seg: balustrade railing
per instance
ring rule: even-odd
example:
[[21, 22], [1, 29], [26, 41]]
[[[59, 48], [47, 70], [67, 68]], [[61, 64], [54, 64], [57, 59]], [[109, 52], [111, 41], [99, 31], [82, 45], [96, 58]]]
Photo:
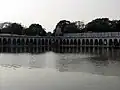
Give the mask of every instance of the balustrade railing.
[[97, 38], [95, 37], [99, 38], [106, 37], [120, 37], [120, 32], [102, 32], [100, 33], [70, 33], [64, 34], [64, 37], [80, 37], [85, 38], [92, 37], [90, 38], [94, 37]]

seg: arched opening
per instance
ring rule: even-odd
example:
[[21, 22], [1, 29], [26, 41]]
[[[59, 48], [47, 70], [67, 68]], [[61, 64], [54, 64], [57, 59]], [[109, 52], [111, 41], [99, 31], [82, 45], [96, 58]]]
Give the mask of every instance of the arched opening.
[[95, 39], [95, 41], [94, 45], [98, 45], [99, 44], [97, 39]]
[[60, 45], [62, 45], [62, 39], [60, 39]]
[[85, 45], [85, 40], [83, 38], [82, 43], [82, 45]]
[[67, 45], [69, 45], [69, 40], [67, 38]]
[[113, 42], [111, 38], [109, 41], [109, 45], [112, 46], [113, 44]]
[[49, 41], [49, 45], [53, 44], [52, 43], [50, 38]]
[[41, 45], [41, 41], [42, 40], [38, 39], [38, 45]]
[[60, 40], [56, 39], [55, 44], [58, 45], [59, 45], [59, 41]]
[[30, 39], [30, 41], [28, 45], [34, 45], [33, 39]]
[[101, 38], [99, 41], [99, 45], [103, 45], [103, 42]]
[[45, 39], [45, 45], [48, 45], [48, 39]]
[[45, 42], [43, 38], [42, 41], [42, 45], [45, 45]]
[[93, 39], [90, 39], [90, 45], [93, 45]]
[[37, 41], [38, 40], [34, 39], [34, 43], [32, 44], [37, 45]]
[[7, 45], [7, 39], [5, 38], [3, 38], [3, 45]]
[[29, 45], [29, 39], [26, 40], [26, 45]]
[[77, 45], [77, 40], [75, 38], [74, 43], [74, 45]]
[[65, 39], [65, 45], [67, 45], [67, 39]]
[[107, 39], [104, 39], [104, 45], [107, 45]]
[[66, 42], [64, 38], [63, 43], [64, 46]]
[[20, 39], [17, 39], [17, 45], [20, 45]]
[[72, 38], [70, 41], [70, 45], [73, 45], [74, 43]]
[[24, 45], [25, 44], [25, 40], [23, 38], [21, 41], [21, 45]]
[[16, 45], [16, 39], [13, 39], [13, 45]]
[[81, 41], [82, 40], [78, 39], [78, 45], [81, 45]]
[[11, 39], [8, 39], [8, 45], [11, 45]]
[[86, 45], [90, 45], [89, 40], [88, 38], [86, 41]]
[[119, 43], [117, 39], [114, 39], [114, 46], [119, 46]]

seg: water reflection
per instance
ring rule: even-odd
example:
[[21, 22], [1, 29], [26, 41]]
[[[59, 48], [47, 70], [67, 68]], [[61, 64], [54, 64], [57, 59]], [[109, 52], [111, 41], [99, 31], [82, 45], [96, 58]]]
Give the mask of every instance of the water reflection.
[[109, 52], [109, 51], [112, 52], [117, 49], [111, 48], [107, 48], [97, 47], [99, 48], [95, 47], [96, 48], [90, 47], [92, 48], [86, 47], [59, 47], [55, 48], [49, 47], [0, 47], [0, 52], [3, 53], [32, 53], [36, 54], [39, 53], [43, 53], [47, 52], [52, 51], [56, 53], [81, 53], [79, 52], [84, 53], [86, 53], [97, 54]]
[[[83, 72], [95, 74], [115, 76], [120, 76], [120, 72], [118, 72], [120, 68], [120, 58], [119, 53], [120, 55], [120, 50], [111, 48], [63, 48], [65, 47], [57, 48], [44, 47], [36, 48], [29, 48], [22, 47], [18, 48], [1, 48], [0, 51], [5, 53], [1, 53], [0, 60], [0, 64], [1, 68], [8, 68], [17, 69], [21, 68], [34, 69], [38, 68], [41, 69], [51, 69], [60, 72]], [[19, 53], [17, 54], [11, 54], [13, 53]], [[10, 55], [9, 52], [12, 52]], [[28, 53], [23, 53], [23, 52], [27, 52]], [[40, 53], [42, 54], [37, 54]]]
[[98, 57], [94, 59], [99, 59], [106, 60], [104, 59], [108, 58], [112, 60], [119, 60], [120, 51], [119, 49], [107, 48], [95, 48], [79, 47], [73, 47], [75, 48], [71, 47], [61, 47], [57, 48], [47, 47], [30, 47], [32, 48], [26, 47], [11, 47], [13, 48], [9, 47], [0, 47], [0, 52], [3, 53], [11, 53], [15, 54], [14, 53], [18, 54], [23, 53], [38, 54], [49, 52], [59, 53], [64, 54], [72, 53], [75, 54], [73, 53], [78, 54], [76, 53], [81, 54], [89, 55], [87, 54], [92, 55], [98, 55]]
[[120, 86], [119, 87], [120, 79], [120, 71], [119, 73], [120, 67], [120, 51], [119, 49], [107, 48], [86, 48], [80, 47], [82, 48], [61, 47], [58, 48], [44, 47], [35, 48], [37, 47], [30, 48], [26, 47], [15, 47], [11, 48], [7, 47], [2, 47], [0, 50], [1, 54], [0, 55], [0, 90], [16, 90], [20, 89], [25, 90], [62, 90], [101, 90], [102, 87], [102, 90], [119, 90]]

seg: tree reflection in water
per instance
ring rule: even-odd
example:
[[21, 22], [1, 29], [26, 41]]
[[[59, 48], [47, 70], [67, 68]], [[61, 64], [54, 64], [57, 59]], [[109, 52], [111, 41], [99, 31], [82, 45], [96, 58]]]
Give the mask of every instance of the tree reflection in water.
[[[48, 68], [53, 68], [56, 70], [60, 72], [87, 72], [92, 73], [103, 74], [107, 73], [106, 76], [108, 73], [113, 74], [120, 75], [119, 71], [111, 70], [111, 68], [114, 69], [119, 70], [120, 61], [119, 57], [120, 59], [119, 53], [120, 55], [120, 51], [119, 49], [107, 48], [97, 48], [79, 47], [60, 47], [56, 48], [48, 47], [0, 47], [0, 52], [3, 54], [1, 55], [6, 55], [7, 52], [8, 58], [2, 57], [0, 61], [0, 67], [5, 68], [11, 68], [16, 70], [22, 67], [27, 67], [28, 69], [41, 68], [41, 69]], [[13, 57], [13, 60], [8, 57], [11, 55], [10, 57]], [[18, 55], [22, 55], [23, 56], [20, 56]], [[3, 63], [4, 62], [6, 63]]]

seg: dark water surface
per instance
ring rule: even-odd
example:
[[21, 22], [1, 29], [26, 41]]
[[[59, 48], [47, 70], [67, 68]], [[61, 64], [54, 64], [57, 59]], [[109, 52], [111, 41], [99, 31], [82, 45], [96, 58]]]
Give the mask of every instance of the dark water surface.
[[[28, 53], [6, 53], [4, 52], [0, 54], [0, 90], [120, 90], [120, 51], [119, 49], [95, 48], [97, 49], [93, 48], [92, 49], [88, 48], [75, 48], [73, 49], [69, 48], [67, 48], [62, 49], [56, 49], [52, 51], [47, 51], [46, 53], [44, 49], [43, 48], [44, 52], [34, 54]], [[18, 51], [15, 48], [16, 52]], [[19, 51], [23, 52], [20, 50], [19, 50]]]

